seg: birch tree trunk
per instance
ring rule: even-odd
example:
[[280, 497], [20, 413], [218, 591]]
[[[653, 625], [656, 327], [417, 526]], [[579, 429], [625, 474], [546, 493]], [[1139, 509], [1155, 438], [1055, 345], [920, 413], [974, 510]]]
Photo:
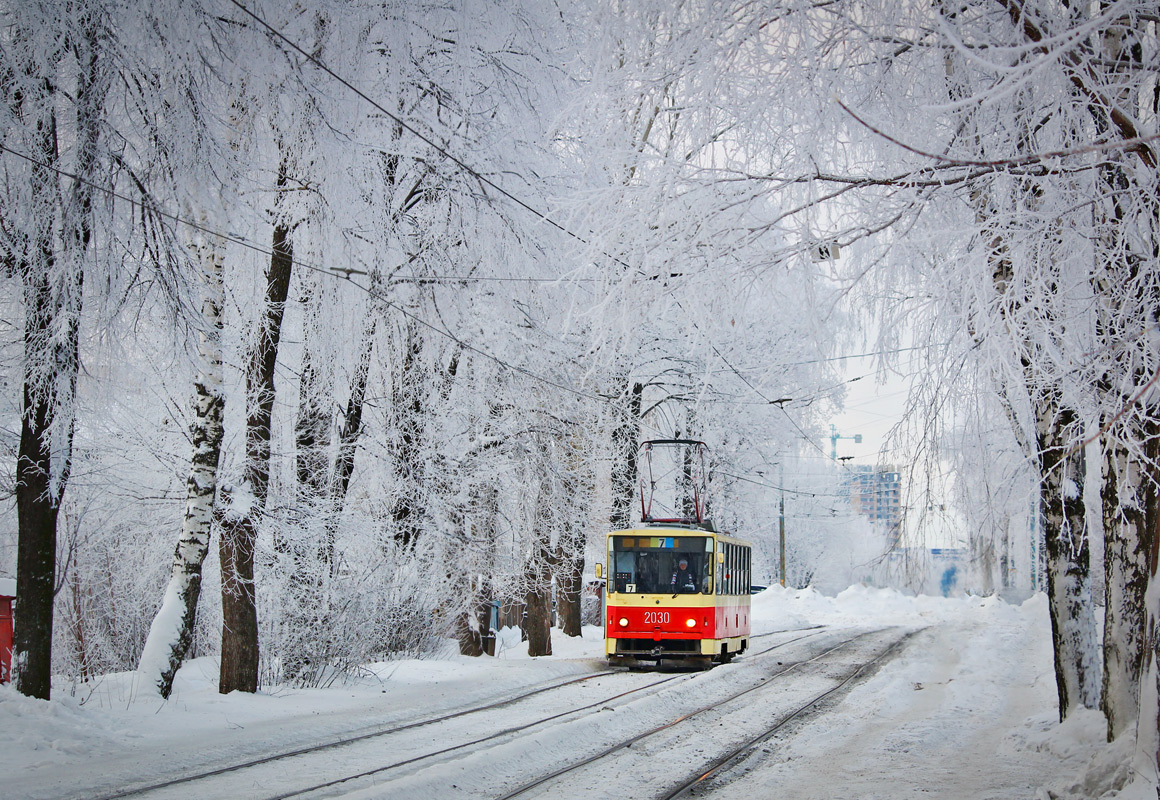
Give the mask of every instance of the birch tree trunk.
[[221, 256], [217, 248], [203, 239], [194, 247], [205, 277], [205, 297], [202, 307], [204, 328], [199, 338], [200, 369], [194, 388], [195, 417], [192, 430], [193, 456], [187, 484], [187, 499], [182, 528], [174, 555], [170, 579], [160, 608], [152, 623], [138, 666], [142, 678], [165, 698], [170, 696], [175, 675], [187, 653], [192, 639], [202, 580], [202, 568], [210, 544], [218, 469], [223, 431], [224, 399], [222, 388], [222, 311], [224, 296]]
[[1105, 547], [1104, 567], [1105, 591], [1103, 687], [1100, 706], [1107, 720], [1109, 742], [1134, 724], [1138, 712], [1139, 682], [1143, 664], [1147, 614], [1145, 595], [1148, 579], [1148, 543], [1152, 533], [1147, 528], [1144, 495], [1146, 490], [1144, 469], [1126, 450], [1120, 442], [1108, 442], [1105, 454], [1105, 473], [1101, 494]]
[[[1145, 513], [1147, 572], [1147, 584], [1145, 595], [1146, 622], [1144, 626], [1140, 685], [1138, 695], [1139, 710], [1136, 729], [1136, 771], [1160, 787], [1160, 427], [1160, 409], [1152, 404], [1149, 408], [1151, 420], [1144, 450], [1148, 476], [1145, 486]], [[1159, 787], [1156, 795], [1160, 798]]]
[[1046, 398], [1039, 398], [1037, 429], [1048, 584], [1060, 721], [1078, 707], [1097, 708], [1099, 699], [1099, 679], [1096, 635], [1091, 583], [1089, 539], [1086, 527], [1086, 511], [1083, 499], [1084, 467], [1084, 448], [1075, 446], [1069, 432], [1075, 422], [1075, 415]]
[[[1104, 586], [1105, 592], [1103, 682], [1100, 706], [1107, 720], [1107, 735], [1109, 742], [1133, 726], [1138, 715], [1141, 671], [1143, 665], [1147, 614], [1145, 597], [1148, 581], [1148, 555], [1152, 533], [1146, 520], [1148, 465], [1140, 463], [1139, 450], [1133, 453], [1127, 444], [1143, 442], [1151, 425], [1133, 410], [1107, 436], [1101, 501], [1104, 533]], [[1158, 311], [1156, 289], [1140, 279], [1142, 266], [1132, 245], [1139, 212], [1137, 193], [1142, 187], [1133, 185], [1133, 177], [1155, 176], [1155, 156], [1147, 147], [1135, 157], [1111, 153], [1099, 165], [1100, 200], [1095, 212], [1101, 260], [1092, 287], [1100, 302], [1097, 326], [1100, 338], [1110, 349], [1134, 338], [1139, 325], [1139, 312], [1124, 314], [1126, 309], [1141, 309], [1155, 323]], [[1131, 74], [1142, 71], [1142, 55], [1138, 39], [1124, 17], [1116, 20], [1095, 37], [1101, 58], [1091, 60], [1106, 86], [1119, 88], [1110, 96], [1089, 89], [1084, 94], [1098, 134], [1104, 138], [1137, 133], [1130, 117], [1117, 116], [1117, 110], [1138, 105]], [[1123, 393], [1117, 374], [1122, 364], [1112, 363], [1114, 370], [1100, 377], [1097, 387], [1113, 408], [1124, 408], [1133, 401]], [[1142, 215], [1145, 226], [1151, 222], [1153, 240], [1160, 235], [1153, 198], [1153, 213]], [[1137, 385], [1148, 381], [1148, 372], [1138, 366], [1131, 375]], [[1123, 287], [1136, 287], [1124, 303]]]

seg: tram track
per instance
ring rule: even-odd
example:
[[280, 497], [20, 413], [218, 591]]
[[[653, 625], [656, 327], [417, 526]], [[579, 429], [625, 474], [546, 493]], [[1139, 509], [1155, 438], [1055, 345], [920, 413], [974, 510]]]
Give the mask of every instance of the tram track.
[[175, 786], [188, 784], [233, 772], [237, 772], [278, 761], [345, 746], [370, 739], [392, 735], [413, 729], [437, 724], [469, 715], [500, 709], [530, 698], [568, 686], [617, 673], [615, 669], [605, 669], [591, 674], [552, 683], [480, 706], [476, 706], [433, 717], [341, 737], [322, 743], [275, 753], [264, 756], [193, 773], [162, 781], [97, 796], [92, 800], [119, 800], [146, 795]]
[[[287, 800], [291, 798], [302, 797], [347, 783], [378, 776], [390, 771], [458, 753], [505, 737], [523, 733], [548, 723], [560, 721], [567, 717], [576, 717], [596, 709], [607, 710], [609, 704], [643, 692], [656, 691], [671, 682], [694, 680], [701, 672], [682, 672], [627, 691], [621, 692], [586, 705], [574, 708], [520, 725], [511, 726], [471, 741], [448, 747], [407, 759], [313, 785], [291, 792], [268, 796], [263, 800]], [[804, 634], [774, 644], [762, 650], [752, 652], [750, 657], [757, 657], [819, 634], [824, 626], [810, 626]], [[798, 631], [775, 631], [751, 637], [760, 638]]]
[[859, 665], [837, 684], [781, 716], [764, 730], [714, 759], [691, 775], [683, 782], [666, 793], [659, 796], [655, 800], [676, 800], [691, 793], [694, 788], [722, 774], [745, 759], [755, 747], [766, 741], [811, 709], [817, 709], [822, 703], [848, 686], [865, 673], [892, 657], [918, 631], [910, 631], [890, 644], [886, 649], [869, 661]]
[[[530, 699], [598, 678], [627, 673], [619, 669], [605, 669], [588, 675], [555, 682], [490, 703], [401, 724], [396, 724], [330, 740], [319, 744], [271, 754], [104, 794], [86, 793], [82, 796], [103, 800], [120, 800], [124, 798], [178, 796], [184, 789], [228, 776], [237, 777], [282, 761], [290, 761], [379, 739], [385, 740], [396, 735], [438, 725], [464, 717], [516, 706]], [[660, 691], [668, 685], [694, 679], [701, 672], [681, 672], [676, 674], [660, 673], [663, 677], [624, 691], [602, 695], [591, 703], [546, 716], [540, 716], [525, 724], [511, 725], [462, 742], [422, 753], [390, 763], [351, 773], [305, 787], [269, 795], [269, 799], [298, 797], [350, 782], [482, 747], [488, 743], [569, 717], [576, 717], [641, 694]], [[751, 640], [791, 634], [788, 638], [761, 649], [751, 650], [747, 661], [819, 634], [824, 630], [816, 626], [808, 629], [770, 632], [752, 636]]]
[[[754, 685], [737, 692], [727, 698], [699, 707], [665, 723], [614, 743], [602, 750], [516, 787], [498, 796], [493, 800], [509, 800], [530, 795], [534, 790], [551, 785], [563, 777], [600, 763], [641, 743], [695, 721], [706, 714], [720, 713], [723, 707], [760, 690], [772, 688], [777, 679], [815, 665], [860, 639], [883, 632], [883, 630], [872, 630], [847, 638], [811, 657], [788, 665]], [[751, 748], [764, 741], [809, 710], [819, 707], [824, 701], [850, 684], [872, 667], [885, 661], [914, 633], [910, 632], [894, 640], [882, 651], [869, 660], [858, 664], [836, 683], [784, 713], [754, 736], [749, 737], [701, 765], [677, 785], [656, 796], [656, 800], [674, 800], [685, 795], [696, 785], [715, 776], [748, 753]], [[635, 773], [630, 769], [604, 769], [604, 774]]]

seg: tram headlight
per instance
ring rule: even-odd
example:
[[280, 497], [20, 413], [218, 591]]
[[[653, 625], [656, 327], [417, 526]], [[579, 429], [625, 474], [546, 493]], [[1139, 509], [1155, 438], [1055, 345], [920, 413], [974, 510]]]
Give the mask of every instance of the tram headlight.
[[621, 617], [619, 620], [619, 625], [623, 628], [628, 626], [629, 621], [627, 617]]
[[697, 621], [693, 618], [688, 618], [686, 621], [686, 625], [688, 628], [692, 628], [696, 627]]

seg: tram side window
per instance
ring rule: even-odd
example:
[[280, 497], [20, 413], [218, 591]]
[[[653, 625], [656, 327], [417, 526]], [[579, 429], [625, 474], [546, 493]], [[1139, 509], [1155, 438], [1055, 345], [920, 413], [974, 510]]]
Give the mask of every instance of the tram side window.
[[615, 553], [614, 571], [615, 587], [616, 592], [627, 592], [629, 584], [637, 584], [634, 553], [621, 551]]

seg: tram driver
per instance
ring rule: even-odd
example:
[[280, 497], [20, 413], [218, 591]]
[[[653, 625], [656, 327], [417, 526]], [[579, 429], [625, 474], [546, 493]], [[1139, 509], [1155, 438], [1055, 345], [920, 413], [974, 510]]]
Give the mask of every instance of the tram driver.
[[677, 568], [674, 570], [671, 581], [671, 589], [673, 593], [696, 592], [696, 577], [691, 569], [689, 569], [689, 563], [687, 557], [681, 556], [678, 562]]

